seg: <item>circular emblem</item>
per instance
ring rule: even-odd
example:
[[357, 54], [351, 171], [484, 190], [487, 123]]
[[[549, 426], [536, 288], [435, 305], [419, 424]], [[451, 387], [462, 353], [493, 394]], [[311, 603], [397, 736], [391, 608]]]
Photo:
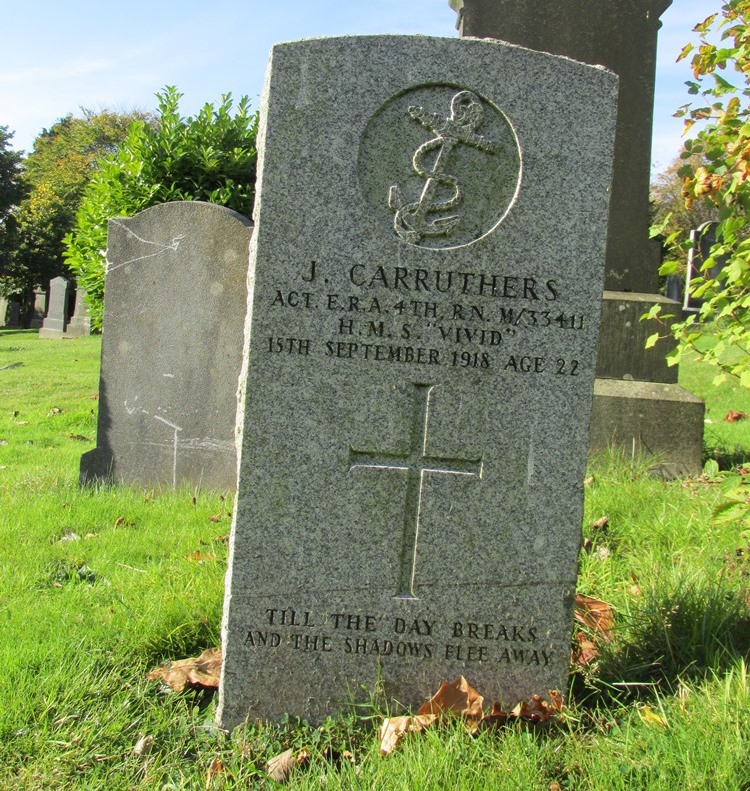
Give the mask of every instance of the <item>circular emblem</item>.
[[358, 175], [361, 188], [377, 219], [390, 234], [408, 244], [427, 248], [446, 249], [467, 245], [490, 233], [501, 223], [513, 204], [521, 181], [521, 155], [517, 137], [506, 115], [492, 103], [475, 92], [453, 85], [434, 84], [414, 87], [391, 98], [371, 118], [361, 139], [358, 160]]

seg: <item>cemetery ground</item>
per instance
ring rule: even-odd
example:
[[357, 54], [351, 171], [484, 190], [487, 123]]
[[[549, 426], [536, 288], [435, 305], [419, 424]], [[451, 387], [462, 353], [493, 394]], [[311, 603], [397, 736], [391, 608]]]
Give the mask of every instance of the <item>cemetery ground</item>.
[[215, 694], [208, 690], [171, 691], [145, 677], [159, 663], [194, 656], [219, 643], [231, 495], [194, 489], [147, 491], [122, 487], [78, 488], [79, 455], [94, 446], [100, 338], [42, 341], [34, 331], [1, 331], [0, 340], [0, 786], [4, 789], [194, 789], [274, 787], [265, 770], [268, 761], [289, 748], [298, 764], [288, 780], [293, 788], [750, 789], [750, 680], [746, 664], [750, 647], [750, 519], [715, 519], [713, 513], [743, 476], [716, 471], [750, 459], [750, 419], [724, 420], [730, 412], [750, 412], [749, 394], [730, 384], [712, 388], [713, 372], [694, 362], [684, 367], [681, 383], [707, 399], [707, 455], [719, 459], [699, 478], [665, 482], [648, 474], [648, 464], [613, 453], [592, 462], [586, 483], [585, 544], [580, 563], [579, 592], [611, 604], [614, 622], [579, 624], [567, 709], [556, 721], [539, 727], [522, 721], [471, 735], [459, 719], [404, 739], [390, 756], [381, 758], [375, 730], [387, 713], [374, 690], [369, 704], [349, 709], [317, 728], [291, 721], [272, 726], [251, 723], [227, 738], [214, 728]]

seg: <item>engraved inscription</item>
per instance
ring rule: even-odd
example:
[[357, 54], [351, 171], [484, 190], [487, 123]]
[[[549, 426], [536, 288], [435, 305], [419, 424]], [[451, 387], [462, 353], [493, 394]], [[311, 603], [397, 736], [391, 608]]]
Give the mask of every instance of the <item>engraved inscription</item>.
[[407, 483], [404, 507], [403, 535], [399, 569], [399, 589], [395, 598], [414, 599], [414, 583], [420, 524], [420, 514], [425, 474], [435, 473], [442, 474], [463, 475], [482, 479], [483, 459], [467, 459], [432, 456], [427, 453], [428, 425], [431, 393], [434, 385], [414, 383], [413, 411], [408, 451], [404, 453], [358, 451], [350, 447], [350, 472], [356, 468], [406, 471]]
[[[436, 113], [430, 113], [420, 106], [409, 106], [408, 115], [436, 136], [422, 144], [413, 155], [412, 166], [415, 173], [426, 182], [418, 201], [409, 202], [405, 199], [399, 185], [390, 186], [388, 201], [389, 208], [395, 212], [394, 229], [400, 238], [412, 244], [417, 244], [426, 236], [450, 235], [460, 220], [460, 215], [456, 214], [430, 219], [429, 215], [454, 209], [462, 202], [463, 192], [457, 177], [446, 172], [449, 155], [455, 147], [462, 144], [474, 147], [491, 155], [496, 154], [496, 145], [475, 131], [482, 124], [484, 113], [481, 102], [475, 94], [469, 91], [461, 91], [451, 99], [451, 116], [443, 118]], [[428, 157], [434, 154], [432, 165], [428, 165]], [[441, 188], [448, 196], [440, 197]]]

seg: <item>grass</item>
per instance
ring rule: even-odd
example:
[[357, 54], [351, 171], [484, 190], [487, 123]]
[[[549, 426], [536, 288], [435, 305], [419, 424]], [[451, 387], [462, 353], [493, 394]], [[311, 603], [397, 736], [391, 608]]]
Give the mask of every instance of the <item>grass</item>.
[[[172, 693], [144, 679], [147, 671], [161, 661], [195, 655], [218, 641], [231, 502], [226, 494], [197, 490], [79, 489], [76, 478], [80, 454], [94, 445], [99, 340], [41, 341], [34, 332], [0, 331], [0, 789], [225, 789], [276, 787], [265, 775], [265, 762], [287, 748], [310, 751], [310, 760], [294, 772], [289, 787], [344, 789], [750, 789], [750, 684], [746, 663], [750, 645], [750, 538], [740, 525], [711, 519], [727, 485], [718, 477], [667, 482], [650, 476], [645, 463], [609, 455], [592, 461], [588, 483], [579, 591], [613, 604], [616, 628], [595, 662], [572, 673], [568, 709], [561, 721], [547, 729], [518, 724], [472, 737], [455, 721], [404, 741], [393, 755], [380, 759], [374, 732], [384, 706], [379, 700], [315, 727], [292, 721], [273, 726], [252, 723], [227, 738], [213, 728], [215, 698], [207, 692]], [[750, 458], [750, 421], [724, 425], [723, 410], [749, 411], [747, 393], [694, 387], [709, 400], [708, 454]], [[693, 363], [683, 374], [687, 386], [712, 379]], [[150, 751], [133, 752], [142, 736], [153, 737]]]

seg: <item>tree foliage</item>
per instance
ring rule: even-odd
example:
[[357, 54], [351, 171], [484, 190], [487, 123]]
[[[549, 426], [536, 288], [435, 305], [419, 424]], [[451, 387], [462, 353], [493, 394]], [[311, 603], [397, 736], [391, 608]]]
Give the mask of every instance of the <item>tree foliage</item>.
[[[703, 358], [719, 367], [718, 381], [728, 375], [737, 376], [743, 386], [750, 387], [750, 209], [750, 0], [726, 0], [720, 10], [693, 28], [698, 35], [698, 44], [687, 44], [679, 59], [690, 57], [694, 79], [688, 82], [689, 92], [699, 98], [681, 108], [678, 114], [684, 117], [686, 129], [699, 130], [695, 136], [686, 142], [682, 157], [686, 164], [683, 170], [683, 196], [688, 209], [700, 200], [710, 201], [718, 215], [717, 242], [703, 266], [701, 276], [691, 282], [691, 295], [704, 300], [700, 313], [673, 323], [669, 329], [679, 342], [668, 361], [675, 365], [687, 351], [699, 351]], [[679, 266], [679, 256], [673, 256], [662, 267], [662, 274], [673, 274]], [[687, 243], [677, 231], [667, 241], [683, 250]], [[716, 278], [709, 272], [722, 256], [726, 256], [724, 264]], [[654, 308], [646, 317], [669, 319]], [[658, 333], [648, 340], [652, 346], [658, 339]]]
[[62, 255], [64, 237], [72, 227], [83, 192], [95, 170], [98, 157], [114, 150], [124, 135], [128, 125], [138, 114], [123, 115], [104, 110], [98, 113], [84, 110], [83, 117], [65, 116], [36, 138], [33, 150], [24, 163], [23, 180], [26, 196], [20, 203], [15, 216], [17, 231], [12, 254], [3, 271], [2, 290], [6, 293], [26, 291], [37, 286], [46, 286], [49, 280], [65, 271]]
[[24, 196], [24, 186], [22, 180], [22, 153], [12, 150], [9, 145], [14, 133], [9, 131], [7, 126], [0, 126], [0, 283], [8, 263], [10, 255], [16, 243], [15, 239], [16, 223], [14, 213], [17, 206]]
[[[687, 161], [679, 156], [655, 177], [651, 185], [652, 222], [659, 227], [664, 235], [670, 235], [677, 232], [687, 237], [691, 231], [706, 222], [718, 220], [718, 209], [706, 197], [693, 201], [690, 206], [686, 205], [683, 193], [684, 175], [687, 167], [692, 171], [705, 164], [703, 158], [699, 153], [693, 153]], [[674, 256], [682, 258], [682, 265], [686, 263], [685, 251], [676, 246], [672, 251]]]
[[115, 153], [102, 159], [80, 205], [73, 230], [66, 238], [65, 258], [86, 291], [91, 310], [92, 326], [101, 329], [108, 219], [118, 216], [131, 216], [153, 205], [176, 200], [203, 200], [226, 206], [246, 215], [251, 213], [255, 183], [257, 113], [250, 113], [248, 97], [242, 97], [233, 114], [231, 94], [223, 95], [218, 108], [207, 102], [195, 117], [181, 117], [179, 109], [180, 93], [172, 86], [167, 86], [158, 96], [158, 114], [153, 122], [135, 120]]

